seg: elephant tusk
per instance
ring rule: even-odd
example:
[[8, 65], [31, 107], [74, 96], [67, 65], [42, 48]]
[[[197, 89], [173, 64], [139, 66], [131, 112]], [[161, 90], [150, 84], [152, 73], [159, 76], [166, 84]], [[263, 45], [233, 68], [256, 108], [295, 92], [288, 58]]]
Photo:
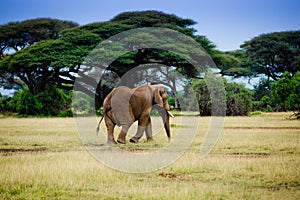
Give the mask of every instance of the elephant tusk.
[[173, 114], [169, 111], [167, 111], [168, 115], [172, 117], [173, 118], [174, 118]]

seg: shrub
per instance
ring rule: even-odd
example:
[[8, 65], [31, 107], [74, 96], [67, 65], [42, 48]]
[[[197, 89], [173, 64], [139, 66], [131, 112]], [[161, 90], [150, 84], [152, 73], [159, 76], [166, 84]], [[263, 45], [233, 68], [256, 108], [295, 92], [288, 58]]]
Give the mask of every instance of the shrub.
[[[224, 79], [223, 79], [226, 92], [226, 102], [227, 106], [226, 111], [226, 115], [233, 116], [249, 115], [249, 111], [250, 112], [252, 108], [253, 92], [249, 89], [246, 88], [245, 85], [236, 83], [229, 83]], [[199, 111], [201, 116], [207, 116], [211, 115], [211, 100], [209, 91], [207, 88], [205, 81], [203, 79], [199, 80], [194, 80], [192, 85], [196, 95], [196, 97], [198, 101]]]
[[23, 90], [16, 93], [9, 102], [8, 104], [11, 110], [15, 112], [17, 112], [21, 115], [35, 115], [39, 114], [40, 110], [42, 109], [42, 105], [41, 102], [39, 102], [37, 97], [30, 94], [28, 88], [24, 88]]
[[249, 115], [249, 112], [252, 110], [252, 106], [253, 94], [251, 90], [246, 88], [245, 85], [241, 84], [233, 83], [227, 83], [225, 84], [226, 90], [226, 98], [227, 108], [226, 115], [233, 116], [242, 116]]
[[273, 83], [271, 87], [272, 91], [272, 97], [274, 102], [278, 105], [285, 111], [289, 110], [290, 111], [294, 111], [297, 118], [300, 118], [300, 72], [295, 73], [293, 77], [289, 72], [284, 72], [283, 77], [276, 82]]
[[[9, 107], [11, 111], [16, 112], [21, 115], [30, 115], [53, 116], [58, 116], [62, 112], [64, 112], [70, 109], [71, 101], [71, 94], [64, 91], [53, 86], [49, 85], [44, 91], [37, 94], [38, 95], [33, 95], [29, 92], [28, 88], [25, 88], [14, 95], [8, 103]], [[67, 114], [70, 115], [70, 113]]]

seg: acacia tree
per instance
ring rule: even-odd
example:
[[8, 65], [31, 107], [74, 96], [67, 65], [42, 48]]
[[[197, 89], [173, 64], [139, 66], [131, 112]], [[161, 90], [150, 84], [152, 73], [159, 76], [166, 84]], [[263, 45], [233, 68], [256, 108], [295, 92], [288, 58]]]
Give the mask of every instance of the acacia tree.
[[193, 36], [196, 31], [195, 29], [190, 27], [196, 24], [196, 22], [190, 19], [186, 19], [180, 18], [175, 15], [171, 14], [166, 14], [162, 12], [156, 11], [143, 11], [139, 12], [125, 12], [118, 15], [109, 21], [124, 24], [129, 25], [134, 28], [151, 27], [159, 27], [172, 29], [181, 32], [186, 35]]
[[[60, 31], [78, 26], [76, 23], [68, 21], [63, 21], [55, 19], [45, 18], [40, 18], [38, 19], [27, 20], [20, 22], [12, 22], [4, 25], [0, 25], [0, 82], [3, 87], [7, 89], [16, 88], [21, 88], [27, 85], [33, 85], [32, 81], [37, 77], [30, 75], [31, 71], [27, 64], [23, 65], [16, 65], [15, 67], [13, 63], [18, 62], [18, 59], [23, 56], [22, 61], [27, 60], [28, 63], [33, 61], [33, 63], [41, 57], [46, 55], [39, 56], [35, 54], [31, 56], [32, 50], [23, 49], [41, 41], [50, 40], [54, 40], [60, 37]], [[45, 48], [50, 48], [50, 45], [46, 46], [45, 43], [42, 45]], [[36, 50], [39, 47], [35, 47]], [[32, 64], [31, 66], [37, 66]], [[23, 51], [19, 53], [22, 49]], [[21, 60], [19, 64], [21, 64]]]
[[[176, 16], [155, 11], [145, 11], [143, 12], [128, 12], [119, 14], [111, 20], [106, 22], [94, 23], [78, 27], [76, 23], [57, 20], [47, 19], [28, 20], [20, 23], [11, 23], [0, 27], [0, 43], [2, 58], [0, 62], [0, 80], [3, 86], [9, 87], [13, 84], [22, 87], [27, 87], [31, 95], [37, 95], [50, 85], [68, 90], [72, 90], [75, 78], [79, 80], [85, 80], [86, 84], [91, 85], [94, 89], [98, 84], [97, 91], [87, 91], [85, 87], [81, 89], [85, 92], [90, 92], [91, 97], [95, 95], [102, 99], [105, 97], [104, 91], [109, 92], [107, 86], [104, 88], [94, 80], [88, 79], [86, 72], [96, 67], [105, 68], [121, 77], [136, 66], [154, 63], [173, 67], [178, 72], [188, 77], [197, 77], [199, 73], [187, 59], [166, 50], [151, 48], [140, 48], [147, 38], [142, 35], [136, 36], [132, 38], [135, 44], [131, 46], [131, 50], [124, 55], [120, 55], [115, 61], [107, 66], [98, 66], [94, 62], [84, 59], [99, 42], [124, 31], [136, 28], [147, 27], [161, 27], [175, 30], [193, 38], [206, 49], [209, 53], [222, 53], [214, 50], [215, 46], [206, 38], [202, 36], [195, 35], [196, 31], [192, 27], [196, 22], [190, 19], [183, 19]], [[118, 54], [115, 49], [111, 51], [106, 49], [95, 49], [101, 54], [91, 58], [96, 60], [107, 57], [114, 56]], [[200, 52], [196, 49], [187, 49], [182, 45], [171, 44], [170, 48], [178, 51], [195, 53]], [[10, 49], [14, 49], [14, 54], [5, 56], [3, 53]], [[167, 39], [164, 43], [169, 45]], [[118, 48], [124, 48], [120, 44]], [[156, 34], [158, 38], [161, 35]]]
[[63, 89], [72, 90], [72, 86], [76, 76], [71, 73], [77, 73], [84, 58], [95, 44], [99, 41], [99, 37], [95, 34], [84, 32], [77, 32], [75, 33], [70, 33], [60, 39], [43, 41], [21, 50], [10, 56], [5, 57], [0, 63], [1, 76], [3, 80], [20, 86], [21, 87], [27, 87], [32, 95], [42, 92], [49, 83], [54, 84]]
[[[82, 31], [78, 29], [70, 29], [65, 32], [61, 32], [62, 28], [58, 29], [56, 24], [63, 24], [58, 20], [45, 20], [58, 23], [49, 23], [55, 27], [49, 27], [52, 31], [45, 29], [45, 24], [40, 22], [45, 22], [44, 19], [40, 20], [33, 20], [37, 30], [32, 33], [28, 41], [24, 40], [22, 45], [16, 48], [14, 53], [4, 57], [0, 62], [0, 79], [1, 85], [8, 89], [15, 88], [24, 88], [11, 99], [10, 104], [11, 111], [15, 111], [20, 114], [39, 115], [57, 115], [64, 111], [68, 110], [70, 106], [70, 93], [59, 89], [72, 90], [76, 74], [81, 65], [85, 57], [93, 47], [100, 40], [99, 36], [88, 31]], [[65, 29], [67, 29], [75, 26], [66, 26]], [[23, 27], [25, 23], [21, 23], [20, 26]], [[41, 25], [40, 30], [37, 28]], [[46, 34], [43, 37], [42, 33]], [[27, 32], [26, 29], [22, 31]], [[25, 22], [31, 22], [30, 20]]]
[[78, 24], [70, 21], [64, 21], [55, 19], [47, 18], [39, 18], [37, 19], [27, 20], [20, 22], [11, 22], [4, 25], [0, 25], [0, 48], [1, 52], [0, 56], [1, 60], [4, 57], [5, 51], [8, 51], [12, 49], [15, 51], [22, 49], [35, 43], [43, 40], [56, 39], [59, 37], [59, 32], [66, 29], [78, 26]]
[[[282, 111], [293, 110], [292, 107], [288, 107], [287, 102], [292, 102], [286, 99], [287, 97], [295, 95], [293, 90], [290, 90], [288, 84], [286, 84], [286, 88], [283, 83], [289, 80], [288, 76], [293, 77], [300, 69], [300, 31], [287, 31], [285, 32], [276, 32], [267, 34], [263, 34], [248, 41], [241, 45], [244, 56], [249, 61], [247, 64], [249, 69], [251, 70], [252, 76], [262, 77], [258, 85], [255, 86], [254, 91], [255, 96], [254, 108], [267, 111]], [[280, 92], [279, 91], [279, 87], [283, 87]]]
[[[130, 29], [148, 26], [166, 27], [174, 29], [191, 35], [195, 30], [187, 27], [196, 23], [192, 20], [179, 18], [174, 15], [170, 15], [154, 11], [148, 11], [144, 12], [133, 12], [123, 13], [117, 16], [108, 22], [94, 23], [75, 28], [78, 25], [76, 23], [45, 18], [32, 20], [28, 20], [21, 22], [14, 22], [0, 27], [0, 41], [2, 59], [4, 56], [4, 52], [10, 49], [14, 49], [16, 53], [7, 57], [0, 62], [0, 79], [3, 86], [12, 87], [12, 84], [22, 87], [27, 86], [32, 94], [37, 93], [44, 89], [44, 84], [50, 80], [60, 87], [65, 88], [72, 85], [74, 81], [73, 74], [78, 72], [80, 65], [90, 50], [94, 48], [101, 39], [106, 39], [116, 34]], [[134, 66], [123, 63], [133, 58], [127, 56], [111, 65], [111, 69], [120, 75], [125, 73]], [[151, 53], [154, 55], [154, 51], [138, 52], [130, 63], [141, 64], [136, 61], [141, 61]], [[39, 42], [43, 40], [48, 40], [50, 41]], [[73, 29], [65, 30], [72, 27]]]
[[[150, 64], [157, 64], [174, 67], [176, 71], [188, 77], [195, 77], [199, 75], [191, 63], [187, 62], [187, 60], [171, 52], [160, 49], [151, 49], [139, 48], [141, 43], [146, 43], [147, 38], [143, 37], [143, 35], [139, 36], [135, 35], [132, 41], [136, 41], [131, 46], [133, 50], [121, 56], [108, 66], [106, 69], [116, 74], [121, 77], [132, 69], [138, 66]], [[196, 30], [190, 27], [196, 23], [192, 20], [188, 19], [182, 19], [174, 15], [171, 15], [155, 11], [146, 11], [144, 12], [128, 12], [120, 14], [102, 26], [106, 26], [110, 24], [114, 26], [118, 29], [125, 30], [134, 28], [149, 27], [160, 27], [172, 29], [178, 31], [194, 38], [200, 44], [205, 44], [206, 51], [216, 47], [203, 36], [202, 37], [194, 35], [195, 31]], [[97, 89], [96, 96], [98, 93], [100, 97], [107, 96], [103, 92], [102, 83], [107, 82], [100, 80]], [[104, 57], [110, 57], [116, 53], [106, 50], [98, 53]], [[159, 82], [173, 90], [175, 88], [176, 92], [176, 87], [169, 87], [173, 85], [161, 79]], [[174, 45], [174, 47], [170, 47], [178, 50], [183, 49], [181, 50], [189, 51], [184, 47], [170, 43], [170, 45]], [[93, 29], [98, 33], [103, 33], [103, 30], [99, 29]], [[110, 35], [105, 32], [105, 36], [107, 37]], [[89, 26], [88, 30], [92, 30], [91, 26]], [[152, 82], [158, 83], [158, 79]], [[130, 40], [130, 34], [127, 39]], [[101, 102], [101, 98], [97, 100]], [[115, 28], [113, 33], [116, 33]], [[106, 89], [105, 91], [110, 91]], [[83, 27], [87, 28], [88, 26]]]
[[278, 80], [282, 77], [284, 72], [287, 71], [293, 76], [296, 72], [300, 71], [300, 31], [288, 31], [286, 32], [277, 32], [268, 34], [264, 34], [247, 41], [241, 46], [244, 50], [246, 52], [246, 56], [251, 60], [253, 64], [252, 69], [255, 74], [262, 74], [274, 80]]

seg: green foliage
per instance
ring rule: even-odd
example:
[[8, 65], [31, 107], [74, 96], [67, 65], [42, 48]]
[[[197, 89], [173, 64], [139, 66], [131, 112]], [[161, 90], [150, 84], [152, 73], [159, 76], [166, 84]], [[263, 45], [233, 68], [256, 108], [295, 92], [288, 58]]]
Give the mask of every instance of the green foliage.
[[249, 60], [246, 56], [246, 55], [245, 51], [239, 50], [234, 50], [236, 51], [226, 52], [224, 53], [220, 52], [215, 56], [213, 55], [214, 60], [221, 71], [221, 74], [236, 77], [250, 77], [255, 75], [254, 71], [252, 69], [252, 65], [251, 60]]
[[[106, 39], [119, 33], [133, 28], [150, 27], [158, 27], [169, 28], [183, 33], [190, 36], [194, 36], [195, 30], [190, 27], [196, 23], [193, 20], [180, 18], [176, 16], [155, 11], [146, 11], [142, 12], [129, 12], [120, 14], [111, 20], [106, 22], [94, 23], [78, 27], [76, 23], [51, 19], [39, 19], [13, 23], [1, 26], [0, 30], [1, 50], [12, 49], [16, 51], [11, 55], [2, 56], [4, 59], [0, 61], [0, 82], [11, 88], [17, 86], [20, 88], [27, 87], [30, 93], [34, 96], [45, 90], [46, 85], [50, 82], [60, 88], [67, 90], [72, 90], [75, 78], [84, 78], [84, 74], [77, 73], [79, 69], [83, 70], [82, 65], [83, 60], [102, 39]], [[111, 64], [109, 70], [121, 76], [134, 67], [141, 64], [158, 62], [170, 66], [175, 66], [182, 73], [192, 76], [197, 76], [196, 72], [188, 61], [173, 53], [155, 49], [142, 50], [137, 52], [133, 51], [121, 56], [117, 53], [122, 50], [122, 46], [116, 45], [112, 51], [106, 50], [100, 50], [93, 52], [99, 56], [105, 58], [110, 58], [117, 55], [117, 60]], [[205, 37], [197, 37], [199, 41], [206, 42], [206, 49], [214, 48]], [[184, 51], [196, 51], [180, 46], [177, 48], [175, 44], [172, 48]], [[143, 43], [147, 37], [144, 35], [133, 38]], [[103, 92], [100, 87], [95, 96], [103, 98]], [[95, 56], [95, 62], [87, 63], [92, 65], [101, 58]], [[98, 83], [91, 82], [86, 84], [93, 85]], [[165, 44], [173, 44], [166, 40]], [[13, 41], [12, 45], [7, 41]], [[158, 41], [157, 45], [161, 45]]]
[[202, 116], [206, 116], [211, 115], [211, 105], [210, 94], [205, 82], [202, 78], [201, 80], [194, 80], [192, 83], [192, 87], [195, 93], [198, 103], [199, 115]]
[[108, 39], [108, 38], [124, 31], [126, 31], [131, 29], [134, 27], [131, 25], [125, 24], [121, 24], [117, 22], [113, 22], [110, 21], [106, 22], [98, 22], [85, 25], [84, 25], [78, 28], [83, 31], [88, 31], [97, 35], [104, 39]]
[[[75, 78], [86, 80], [85, 84], [92, 86], [97, 85], [96, 92], [83, 88], [81, 90], [90, 96], [86, 98], [79, 98], [74, 104], [78, 113], [91, 114], [95, 107], [99, 110], [105, 97], [117, 83], [101, 79], [99, 83], [91, 79], [87, 80], [84, 72], [92, 66], [97, 66], [98, 60], [116, 58], [109, 66], [107, 70], [112, 72], [113, 76], [117, 75], [121, 77], [136, 66], [159, 64], [173, 67], [171, 73], [166, 73], [175, 85], [176, 75], [172, 72], [179, 73], [187, 78], [201, 78], [201, 73], [194, 66], [193, 55], [206, 56], [202, 49], [190, 47], [188, 40], [183, 44], [174, 42], [174, 38], [167, 34], [165, 35], [155, 31], [133, 35], [122, 35], [135, 44], [126, 44], [115, 42], [111, 44], [107, 40], [107, 48], [95, 49], [98, 43], [117, 34], [134, 28], [153, 27], [169, 28], [189, 36], [204, 48], [219, 68], [221, 76], [246, 77], [252, 77], [261, 74], [266, 75], [269, 79], [262, 80], [254, 89], [254, 100], [251, 104], [253, 94], [242, 85], [224, 82], [226, 90], [227, 106], [227, 115], [247, 115], [252, 104], [254, 110], [273, 111], [299, 111], [299, 77], [297, 73], [300, 69], [300, 31], [292, 31], [266, 34], [256, 37], [242, 45], [243, 49], [230, 52], [223, 52], [216, 50], [216, 46], [204, 36], [198, 35], [192, 26], [196, 24], [194, 20], [181, 18], [174, 15], [156, 11], [145, 11], [141, 12], [126, 12], [118, 15], [109, 21], [93, 23], [81, 26], [73, 22], [46, 18], [27, 20], [20, 22], [13, 22], [0, 26], [0, 85], [7, 89], [13, 88], [20, 90], [13, 98], [0, 97], [0, 111], [13, 111], [25, 115], [52, 115], [71, 116], [72, 112], [70, 108], [70, 95], [68, 91], [72, 90]], [[209, 92], [204, 80], [192, 81], [193, 92], [190, 87], [185, 87], [184, 95], [180, 94], [169, 99], [171, 105], [179, 108], [178, 98], [186, 110], [200, 110], [200, 115], [210, 115], [212, 105]], [[149, 82], [167, 85], [172, 89], [172, 95], [177, 93], [176, 86], [161, 79], [160, 81], [153, 80]], [[207, 67], [207, 59], [201, 59], [204, 63], [197, 63], [202, 67]], [[158, 48], [139, 48], [148, 43]], [[96, 105], [91, 105], [92, 99], [96, 95]], [[160, 74], [153, 69], [152, 74]], [[142, 74], [138, 78], [144, 81]], [[128, 46], [133, 48], [128, 51]], [[9, 56], [6, 52], [12, 52]], [[272, 83], [272, 80], [280, 80]], [[86, 59], [87, 55], [93, 54]], [[127, 53], [123, 54], [125, 48]], [[108, 66], [98, 66], [104, 68]], [[191, 97], [196, 95], [196, 99]], [[85, 61], [85, 65], [81, 64]]]
[[21, 91], [20, 91], [14, 95], [12, 99], [10, 100], [8, 104], [12, 111], [18, 112], [21, 115], [38, 115], [40, 110], [42, 109], [42, 104], [41, 104], [36, 96], [32, 96], [32, 95], [27, 88], [25, 88]]
[[300, 31], [289, 31], [285, 32], [277, 32], [268, 34], [264, 34], [254, 38], [250, 41], [246, 41], [241, 47], [246, 51], [247, 57], [251, 60], [253, 64], [252, 71], [258, 74], [263, 74], [275, 80], [280, 79], [285, 71], [287, 71], [293, 75], [300, 70]]
[[168, 98], [168, 102], [171, 108], [172, 106], [174, 109], [175, 105], [175, 102], [174, 97], [170, 96]]
[[8, 50], [13, 49], [17, 51], [35, 43], [43, 40], [56, 39], [59, 37], [59, 32], [62, 30], [78, 26], [76, 23], [68, 21], [63, 21], [55, 19], [45, 18], [39, 18], [37, 19], [27, 20], [20, 22], [11, 22], [4, 25], [0, 25], [0, 39], [1, 59], [4, 55], [4, 51]]
[[[91, 97], [87, 95], [82, 92], [80, 92], [76, 91], [73, 95], [72, 108], [73, 106], [73, 113], [76, 115], [88, 115], [95, 114], [95, 106], [94, 104], [95, 102], [92, 97]], [[102, 113], [102, 111], [99, 107], [99, 111], [98, 109], [97, 114], [101, 115]]]
[[181, 104], [181, 109], [184, 111], [198, 111], [198, 98], [196, 98], [196, 95], [194, 90], [192, 86], [194, 83], [195, 85], [195, 81], [191, 82], [193, 83], [187, 83], [184, 87], [183, 94], [179, 96], [179, 101], [182, 105]]
[[45, 116], [56, 116], [60, 114], [63, 111], [70, 109], [71, 101], [71, 93], [57, 88], [56, 87], [48, 84], [44, 91], [38, 94], [37, 97], [38, 100], [42, 106], [40, 110], [39, 114]]
[[[47, 86], [45, 90], [37, 95], [32, 95], [28, 89], [29, 88], [25, 88], [18, 92], [8, 101], [8, 105], [10, 109], [10, 111], [14, 112], [18, 112], [18, 114], [23, 115], [29, 115], [52, 116], [57, 116], [62, 113], [70, 109], [71, 99], [71, 95], [70, 93], [57, 88], [54, 86]], [[67, 113], [63, 114], [66, 115]]]
[[276, 109], [274, 105], [274, 102], [273, 102], [271, 97], [268, 95], [266, 95], [264, 96], [260, 99], [255, 107], [256, 110], [259, 110], [267, 112], [272, 112], [274, 108], [275, 109]]
[[253, 110], [257, 110], [269, 112], [278, 111], [294, 111], [296, 115], [300, 110], [300, 95], [299, 97], [300, 91], [300, 78], [299, 72], [295, 73], [293, 77], [290, 72], [285, 72], [282, 78], [277, 81], [271, 81], [267, 79], [262, 79], [258, 85], [254, 89], [254, 94], [255, 100], [253, 103]]
[[[74, 87], [72, 85], [76, 77], [71, 73], [77, 72], [84, 58], [99, 40], [97, 35], [90, 33], [78, 33], [71, 32], [61, 39], [43, 41], [19, 51], [16, 53], [3, 59], [0, 63], [0, 71], [5, 71], [5, 75], [11, 77], [9, 80], [14, 84], [20, 80], [25, 83], [31, 94], [37, 94], [45, 89], [46, 85], [50, 82], [61, 88], [70, 90]], [[79, 46], [78, 40], [81, 44]]]
[[273, 101], [278, 105], [284, 110], [287, 111], [287, 110], [292, 111], [299, 113], [300, 111], [300, 72], [294, 73], [296, 74], [292, 77], [290, 73], [286, 71], [283, 75], [283, 78], [282, 78], [276, 82], [273, 83], [271, 87], [272, 89], [272, 93]]
[[216, 51], [215, 52], [216, 45], [211, 42], [206, 36], [196, 35], [194, 36], [193, 36], [196, 42], [201, 45], [201, 47], [205, 49], [209, 55], [213, 55]]
[[214, 54], [213, 53], [213, 57], [214, 61], [218, 67], [221, 71], [220, 73], [223, 75], [230, 75], [238, 77], [239, 76], [244, 75], [244, 74], [243, 70], [245, 69], [240, 67], [241, 63], [239, 59], [231, 55], [222, 53], [223, 52], [218, 52]]
[[77, 49], [74, 47], [79, 46], [83, 48], [87, 48], [88, 52], [94, 48], [100, 41], [101, 40], [99, 36], [91, 31], [84, 30], [77, 28], [76, 29], [66, 30], [61, 32], [62, 36], [61, 39], [73, 45], [73, 49]]
[[[253, 94], [251, 90], [244, 87], [246, 86], [242, 84], [233, 83], [229, 83], [224, 79], [223, 78], [226, 94], [226, 115], [231, 116], [241, 116], [248, 115], [251, 110], [252, 106], [252, 102]], [[198, 101], [199, 114], [202, 116], [207, 116], [211, 115], [211, 109], [212, 101], [210, 92], [207, 87], [207, 85], [204, 79], [199, 79], [201, 80], [193, 80], [192, 86]], [[216, 91], [219, 92], [221, 91]]]
[[281, 109], [279, 108], [273, 100], [272, 95], [271, 86], [275, 81], [273, 80], [262, 78], [257, 85], [254, 86], [254, 91], [253, 89], [254, 95], [254, 101], [252, 102], [253, 108], [253, 110], [257, 110], [267, 112], [277, 111]]
[[233, 116], [243, 116], [248, 115], [252, 108], [253, 92], [249, 89], [246, 88], [245, 85], [236, 83], [227, 83], [225, 84], [226, 90], [226, 100], [227, 106], [226, 115]]
[[63, 111], [58, 114], [57, 116], [60, 117], [73, 117], [73, 113], [71, 109], [70, 109]]
[[269, 80], [271, 79], [266, 79], [262, 78], [257, 85], [254, 86], [254, 99], [258, 101], [259, 100], [263, 97], [265, 96], [269, 96], [270, 98], [271, 94], [271, 84], [275, 81]]
[[0, 92], [0, 113], [8, 112], [9, 110], [8, 103], [10, 99], [9, 97], [3, 96], [2, 95]]
[[[2, 53], [9, 50], [14, 49], [15, 53], [11, 55], [6, 55], [0, 62], [0, 83], [4, 85], [7, 88], [14, 88], [18, 85], [18, 89], [25, 87], [29, 89], [30, 93], [35, 94], [43, 90], [47, 82], [61, 80], [59, 75], [67, 76], [66, 74], [66, 66], [70, 67], [70, 71], [74, 71], [74, 63], [78, 64], [79, 59], [82, 63], [82, 58], [84, 55], [84, 49], [80, 50], [76, 45], [59, 39], [60, 35], [59, 32], [65, 29], [76, 27], [76, 23], [54, 19], [42, 18], [40, 19], [28, 20], [20, 22], [15, 22], [0, 26], [0, 41]], [[64, 71], [61, 73], [57, 72]], [[65, 70], [60, 70], [64, 68]]]
[[190, 19], [183, 19], [171, 14], [166, 14], [162, 12], [154, 11], [143, 11], [141, 12], [125, 12], [118, 15], [111, 20], [111, 22], [115, 22], [119, 23], [133, 26], [133, 28], [150, 27], [159, 27], [168, 28], [179, 31], [187, 35], [188, 35], [192, 36], [196, 31], [196, 30], [192, 28], [187, 28], [189, 27], [196, 24], [196, 22]]

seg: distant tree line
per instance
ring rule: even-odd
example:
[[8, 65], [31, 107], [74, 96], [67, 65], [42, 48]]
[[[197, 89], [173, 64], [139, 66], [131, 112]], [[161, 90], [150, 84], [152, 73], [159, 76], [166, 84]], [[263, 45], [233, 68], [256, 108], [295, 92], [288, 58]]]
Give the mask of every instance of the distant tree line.
[[[76, 78], [85, 78], [83, 62], [86, 57], [100, 42], [104, 41], [110, 37], [128, 30], [145, 27], [158, 27], [172, 29], [192, 38], [207, 51], [214, 61], [219, 70], [216, 74], [220, 76], [241, 77], [250, 79], [256, 77], [261, 77], [259, 82], [252, 91], [241, 84], [229, 82], [223, 79], [226, 92], [227, 110], [227, 115], [247, 115], [253, 110], [272, 111], [295, 111], [295, 116], [299, 117], [300, 105], [300, 74], [300, 31], [292, 31], [263, 34], [243, 43], [238, 51], [224, 52], [217, 50], [215, 45], [204, 36], [198, 35], [193, 26], [197, 23], [190, 19], [179, 18], [175, 15], [156, 11], [144, 11], [142, 12], [123, 12], [107, 22], [98, 22], [80, 26], [74, 22], [45, 18], [27, 20], [20, 22], [12, 22], [0, 26], [0, 82], [2, 87], [6, 89], [15, 89], [15, 93], [13, 97], [0, 96], [0, 111], [4, 113], [17, 113], [21, 115], [62, 116], [72, 116], [73, 112], [71, 108], [74, 82]], [[146, 78], [146, 84], [162, 84], [170, 91], [169, 100], [174, 109], [197, 109], [202, 116], [211, 114], [211, 102], [210, 95], [202, 75], [185, 59], [171, 52], [157, 49], [142, 49], [144, 50], [133, 51], [121, 56], [106, 68], [121, 78], [130, 70], [138, 66], [158, 64], [171, 67], [164, 70], [157, 69], [147, 71], [151, 78]], [[116, 86], [116, 82], [109, 82], [109, 77], [105, 80], [100, 80], [100, 83], [86, 83], [97, 86], [95, 91], [88, 91], [83, 89], [82, 92], [89, 94], [89, 99], [77, 98], [72, 104], [79, 112], [87, 114], [94, 112], [94, 106], [99, 110], [106, 95]], [[186, 76], [186, 86], [180, 92], [176, 86], [176, 72]], [[103, 52], [102, 56], [112, 56], [115, 52]], [[185, 47], [174, 45], [173, 47], [185, 52]], [[96, 105], [92, 105], [92, 98], [96, 98]], [[196, 99], [190, 98], [195, 95]]]

